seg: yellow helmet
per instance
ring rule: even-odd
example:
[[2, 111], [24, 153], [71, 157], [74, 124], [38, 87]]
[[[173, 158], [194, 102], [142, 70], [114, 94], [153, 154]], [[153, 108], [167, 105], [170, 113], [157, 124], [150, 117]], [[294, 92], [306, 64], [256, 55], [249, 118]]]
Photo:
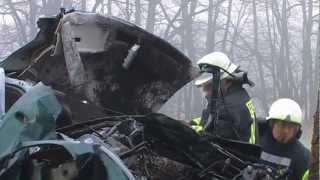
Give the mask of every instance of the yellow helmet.
[[[201, 64], [208, 64], [210, 65], [219, 67], [221, 69], [220, 72], [220, 78], [221, 80], [224, 79], [229, 76], [229, 74], [233, 73], [238, 67], [238, 66], [232, 63], [228, 57], [224, 53], [220, 52], [213, 52], [211, 53], [206, 55], [200, 59], [197, 63], [200, 67]], [[200, 86], [207, 83], [212, 79], [212, 75], [207, 73], [205, 73], [199, 77], [195, 82], [196, 87], [197, 86]]]
[[269, 120], [274, 119], [279, 120], [296, 123], [300, 125], [302, 124], [302, 112], [300, 107], [298, 103], [291, 99], [286, 98], [282, 98], [277, 100], [271, 105], [271, 106], [269, 110], [268, 117], [265, 119]]

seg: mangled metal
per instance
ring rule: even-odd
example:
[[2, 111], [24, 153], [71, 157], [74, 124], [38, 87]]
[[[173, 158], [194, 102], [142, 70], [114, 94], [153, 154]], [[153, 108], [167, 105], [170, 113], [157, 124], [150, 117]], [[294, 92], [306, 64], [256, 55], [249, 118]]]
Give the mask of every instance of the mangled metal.
[[[198, 75], [198, 71], [193, 68], [189, 59], [165, 41], [149, 33], [134, 25], [113, 17], [107, 17], [91, 13], [72, 12], [68, 13], [63, 12], [56, 17], [39, 19], [40, 31], [34, 40], [11, 55], [1, 63], [8, 76], [25, 80], [49, 84], [53, 90], [41, 84], [29, 86], [17, 96], [12, 96], [10, 106], [0, 125], [0, 137], [4, 142], [0, 147], [0, 177], [7, 179], [21, 179], [27, 173], [31, 180], [40, 179], [135, 179], [204, 179], [208, 178], [227, 179], [254, 179], [259, 171], [261, 179], [280, 177], [272, 169], [258, 163], [260, 147], [210, 136], [201, 136], [183, 122], [172, 119], [164, 115], [155, 113], [175, 92]], [[29, 171], [22, 170], [26, 166]]]
[[[133, 25], [112, 17], [107, 17], [91, 13], [86, 13], [74, 12], [63, 16], [63, 18], [40, 19], [38, 24], [46, 24], [49, 26], [55, 26], [55, 31], [48, 31], [49, 27], [40, 26], [40, 31], [36, 39], [25, 46], [29, 48], [22, 48], [4, 60], [1, 64], [7, 71], [22, 71], [28, 69], [33, 69], [36, 73], [35, 79], [40, 80], [45, 83], [50, 84], [53, 88], [71, 95], [74, 94], [82, 96], [87, 101], [106, 108], [111, 107], [115, 110], [128, 114], [142, 114], [158, 110], [160, 106], [168, 100], [178, 89], [191, 80], [197, 75], [197, 69], [192, 67], [190, 60], [181, 53], [163, 40]], [[55, 45], [56, 53], [51, 57], [49, 52], [44, 54], [40, 59], [35, 62], [34, 56], [42, 50], [53, 45]], [[130, 51], [135, 45], [139, 47], [130, 61], [130, 66], [123, 67], [123, 65], [129, 62]], [[47, 40], [43, 40], [42, 37], [51, 36]], [[60, 54], [58, 49], [63, 50]], [[29, 73], [24, 71], [25, 75]]]
[[48, 179], [52, 180], [65, 179], [86, 179], [90, 178], [95, 179], [134, 179], [134, 178], [118, 157], [104, 146], [102, 142], [91, 142], [71, 139], [62, 134], [56, 134], [55, 129], [55, 121], [59, 118], [62, 108], [51, 89], [40, 83], [33, 87], [27, 92], [11, 107], [2, 120], [0, 126], [1, 141], [0, 148], [0, 179], [25, 179], [25, 177], [30, 177], [30, 179]]

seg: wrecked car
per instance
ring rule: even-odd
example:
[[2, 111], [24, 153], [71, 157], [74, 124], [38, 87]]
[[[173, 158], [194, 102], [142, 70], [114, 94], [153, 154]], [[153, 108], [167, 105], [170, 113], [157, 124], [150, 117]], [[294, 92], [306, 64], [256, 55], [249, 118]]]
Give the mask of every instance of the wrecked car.
[[73, 11], [67, 12], [63, 11], [55, 17], [40, 18], [38, 22], [39, 31], [35, 39], [13, 53], [0, 63], [5, 72], [5, 78], [28, 84], [28, 88], [16, 96], [3, 98], [9, 101], [1, 121], [0, 130], [1, 135], [0, 156], [0, 178], [11, 179], [54, 179], [143, 179], [282, 179], [285, 175], [285, 170], [281, 172], [259, 163], [260, 148], [257, 146], [207, 135], [202, 137], [184, 123], [157, 112], [162, 105], [178, 90], [199, 75], [198, 69], [193, 67], [190, 60], [178, 50], [165, 41], [132, 24], [114, 17], [108, 17], [93, 13], [88, 13]]
[[[7, 85], [6, 90], [11, 91], [11, 95], [14, 90], [9, 90], [13, 85], [17, 88], [24, 91], [22, 96], [11, 106], [8, 104], [10, 108], [2, 118], [0, 128], [1, 139], [0, 152], [0, 179], [48, 179], [52, 180], [59, 179], [119, 179], [125, 180], [134, 178], [130, 172], [118, 157], [111, 151], [103, 145], [103, 142], [95, 141], [88, 143], [89, 137], [77, 140], [69, 138], [62, 134], [56, 133], [55, 129], [56, 125], [55, 123], [60, 117], [62, 111], [62, 107], [55, 97], [54, 92], [51, 88], [39, 83], [33, 86], [24, 83], [20, 81], [9, 78], [5, 80]], [[13, 95], [5, 99], [11, 100]]]

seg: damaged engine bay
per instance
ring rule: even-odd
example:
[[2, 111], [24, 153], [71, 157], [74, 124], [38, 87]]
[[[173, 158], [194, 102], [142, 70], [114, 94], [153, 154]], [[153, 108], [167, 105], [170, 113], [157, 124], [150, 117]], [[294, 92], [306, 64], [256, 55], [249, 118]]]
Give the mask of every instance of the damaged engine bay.
[[13, 53], [0, 63], [5, 72], [0, 73], [2, 95], [0, 131], [1, 136], [0, 153], [0, 179], [29, 180], [80, 180], [89, 179], [93, 180], [152, 179], [242, 179], [246, 180], [257, 179], [286, 179], [286, 170], [273, 168], [259, 163], [260, 146], [220, 138], [208, 135], [200, 135], [182, 121], [176, 120], [157, 112], [164, 103], [178, 90], [198, 76], [199, 72], [187, 57], [167, 42], [134, 25], [114, 17], [108, 17], [97, 14], [74, 11], [67, 12], [63, 10], [58, 16], [40, 18], [38, 22], [39, 31], [35, 39]]

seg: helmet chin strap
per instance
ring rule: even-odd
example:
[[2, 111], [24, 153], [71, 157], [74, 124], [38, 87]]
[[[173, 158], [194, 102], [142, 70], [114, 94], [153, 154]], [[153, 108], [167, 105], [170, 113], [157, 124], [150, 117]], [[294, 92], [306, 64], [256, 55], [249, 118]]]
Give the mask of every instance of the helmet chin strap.
[[213, 129], [212, 135], [216, 136], [216, 126], [218, 119], [218, 101], [220, 85], [220, 68], [216, 66], [214, 66], [207, 64], [202, 64], [200, 65], [199, 66], [201, 71], [204, 72], [210, 73], [212, 74], [211, 91], [211, 95], [209, 101], [209, 106], [210, 114], [207, 122], [204, 126], [204, 130], [206, 131], [209, 129]]

